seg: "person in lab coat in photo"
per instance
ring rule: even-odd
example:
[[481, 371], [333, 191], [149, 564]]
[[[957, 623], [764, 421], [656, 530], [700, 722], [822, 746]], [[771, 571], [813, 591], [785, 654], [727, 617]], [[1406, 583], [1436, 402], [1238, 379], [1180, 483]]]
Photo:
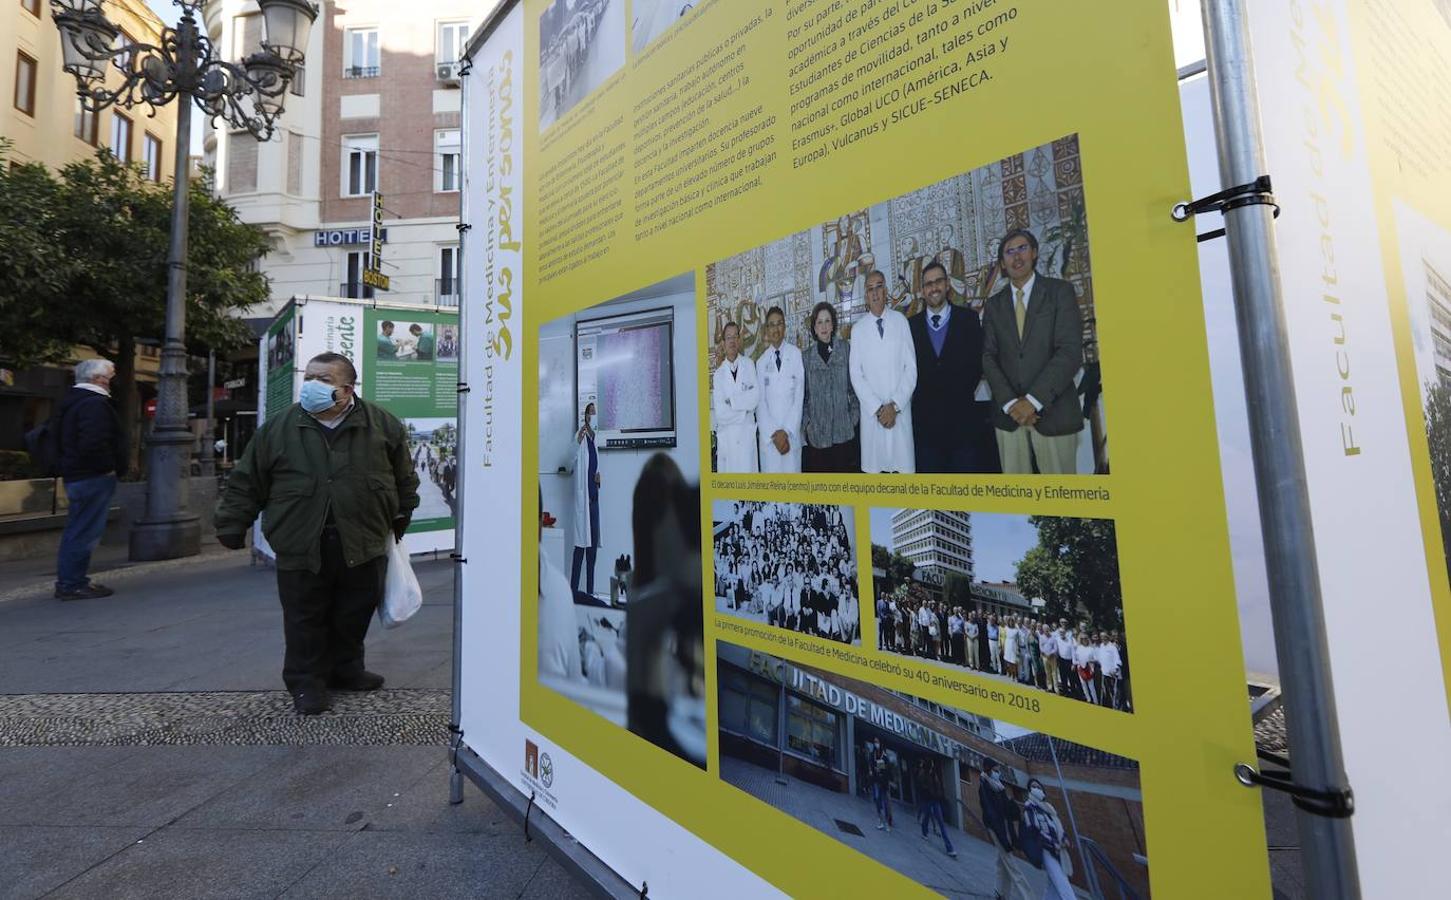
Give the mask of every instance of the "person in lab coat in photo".
[[574, 475], [574, 546], [571, 577], [571, 590], [578, 593], [581, 564], [586, 564], [586, 593], [594, 597], [596, 556], [600, 543], [600, 499], [599, 492], [601, 479], [594, 427], [596, 404], [590, 401], [585, 407], [582, 424], [576, 435], [577, 445]]
[[713, 375], [713, 396], [717, 443], [717, 473], [757, 473], [756, 409], [760, 401], [756, 365], [740, 353], [739, 325], [729, 321], [721, 332], [725, 358]]
[[917, 379], [916, 352], [908, 320], [899, 312], [887, 308], [886, 277], [875, 269], [866, 278], [867, 313], [858, 319], [851, 330], [850, 380], [860, 403], [861, 426], [860, 431], [862, 472], [870, 473], [915, 473], [915, 452], [913, 436], [911, 402]]
[[802, 469], [802, 450], [801, 429], [805, 384], [804, 364], [800, 350], [785, 340], [785, 314], [779, 306], [774, 306], [768, 311], [765, 322], [766, 348], [756, 363], [757, 377], [762, 387], [757, 411], [760, 463], [762, 473], [800, 473]]

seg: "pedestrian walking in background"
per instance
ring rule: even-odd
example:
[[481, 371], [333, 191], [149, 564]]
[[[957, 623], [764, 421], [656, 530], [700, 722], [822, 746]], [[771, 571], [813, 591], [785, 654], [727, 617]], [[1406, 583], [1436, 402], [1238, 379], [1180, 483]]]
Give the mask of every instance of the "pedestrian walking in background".
[[356, 396], [356, 369], [345, 356], [324, 352], [307, 363], [299, 402], [265, 423], [257, 432], [231, 474], [215, 514], [218, 541], [235, 550], [243, 545], [245, 533], [260, 512], [264, 534], [275, 552], [286, 647], [282, 676], [300, 715], [318, 714], [332, 707], [329, 689], [376, 690], [385, 680], [364, 668], [364, 640], [373, 614], [382, 597], [390, 542], [401, 541], [418, 502], [418, 480], [408, 449], [407, 430], [393, 414]]
[[58, 551], [55, 597], [63, 601], [111, 596], [115, 591], [89, 579], [88, 572], [92, 555], [105, 530], [107, 515], [119, 478], [126, 469], [126, 451], [120, 422], [111, 400], [110, 386], [115, 374], [115, 364], [103, 359], [81, 361], [75, 368], [75, 384], [64, 397], [54, 419], [57, 471], [64, 482], [68, 503], [67, 520]]
[[1038, 778], [1029, 779], [1029, 797], [1024, 806], [1024, 829], [1032, 829], [1041, 850], [1042, 863], [1047, 879], [1044, 895], [1045, 900], [1076, 900], [1077, 895], [1069, 880], [1074, 870], [1069, 850], [1067, 833], [1055, 809], [1047, 799], [1043, 784]]
[[994, 759], [984, 759], [978, 793], [982, 821], [992, 839], [996, 852], [996, 895], [1007, 900], [1029, 900], [1031, 893], [1025, 875], [1017, 868], [1012, 855], [1017, 845], [1013, 824], [1019, 817], [1016, 805], [1002, 779], [1001, 768]]

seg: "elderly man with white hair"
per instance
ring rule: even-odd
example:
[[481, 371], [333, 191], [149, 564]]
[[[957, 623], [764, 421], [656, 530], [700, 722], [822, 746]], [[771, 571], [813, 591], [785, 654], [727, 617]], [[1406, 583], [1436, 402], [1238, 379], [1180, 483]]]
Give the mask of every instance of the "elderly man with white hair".
[[67, 522], [58, 551], [55, 597], [63, 601], [111, 596], [115, 591], [89, 579], [88, 574], [92, 553], [102, 537], [119, 476], [125, 469], [125, 450], [120, 421], [111, 402], [110, 386], [115, 374], [115, 364], [101, 358], [79, 362], [75, 370], [75, 384], [64, 396], [52, 421], [51, 429], [57, 472], [64, 481], [68, 502]]

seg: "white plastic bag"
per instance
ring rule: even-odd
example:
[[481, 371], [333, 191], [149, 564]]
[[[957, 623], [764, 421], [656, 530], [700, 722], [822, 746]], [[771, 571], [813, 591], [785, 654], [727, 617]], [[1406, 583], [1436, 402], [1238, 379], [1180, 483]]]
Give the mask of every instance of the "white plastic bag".
[[380, 624], [386, 628], [393, 628], [412, 617], [421, 608], [422, 598], [421, 586], [412, 568], [409, 556], [402, 542], [396, 541], [390, 545], [383, 598], [378, 607], [377, 614]]

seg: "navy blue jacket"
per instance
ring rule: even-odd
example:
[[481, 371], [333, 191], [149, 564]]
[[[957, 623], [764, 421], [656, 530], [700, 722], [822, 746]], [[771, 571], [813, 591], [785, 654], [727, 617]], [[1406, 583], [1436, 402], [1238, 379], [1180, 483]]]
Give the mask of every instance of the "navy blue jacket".
[[126, 455], [119, 418], [109, 398], [93, 391], [74, 386], [68, 390], [59, 407], [59, 441], [58, 470], [62, 478], [72, 481], [109, 474], [123, 475], [126, 467]]

